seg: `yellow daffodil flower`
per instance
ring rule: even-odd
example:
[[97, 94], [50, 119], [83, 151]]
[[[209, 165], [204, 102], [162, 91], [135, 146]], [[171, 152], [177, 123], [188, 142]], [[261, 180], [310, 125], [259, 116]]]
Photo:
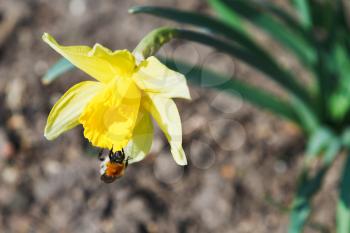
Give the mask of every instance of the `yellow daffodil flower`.
[[169, 142], [173, 157], [177, 164], [182, 165], [188, 164], [182, 145], [182, 131], [180, 117], [176, 106], [172, 98], [179, 98], [190, 99], [189, 90], [183, 75], [167, 68], [156, 58], [152, 56], [141, 61], [137, 61], [132, 53], [126, 50], [117, 50], [113, 52], [99, 44], [95, 44], [93, 48], [86, 46], [60, 46], [53, 37], [45, 33], [42, 38], [47, 44], [77, 67], [95, 79], [97, 81], [83, 81], [70, 88], [56, 103], [49, 114], [45, 131], [45, 137], [50, 140], [54, 139], [64, 132], [80, 124], [84, 127], [84, 135], [94, 146], [107, 149], [111, 149], [115, 152], [124, 148], [127, 155], [131, 157], [130, 162], [136, 162], [142, 160], [150, 150], [153, 137], [153, 127], [151, 115], [158, 124]]

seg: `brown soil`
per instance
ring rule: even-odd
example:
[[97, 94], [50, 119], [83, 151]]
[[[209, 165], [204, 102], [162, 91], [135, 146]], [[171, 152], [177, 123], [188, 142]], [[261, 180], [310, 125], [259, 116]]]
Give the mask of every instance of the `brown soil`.
[[[133, 49], [139, 40], [154, 27], [174, 24], [147, 16], [133, 16], [126, 13], [129, 7], [140, 4], [158, 4], [199, 11], [210, 11], [202, 1], [190, 0], [184, 1], [128, 0], [67, 0], [63, 1], [41, 0], [5, 0], [0, 2], [0, 226], [1, 232], [165, 232], [255, 232], [259, 233], [286, 232], [288, 217], [285, 209], [291, 202], [304, 148], [304, 139], [295, 126], [244, 103], [241, 98], [229, 96], [191, 86], [193, 101], [177, 101], [183, 121], [184, 137], [184, 147], [189, 159], [189, 165], [184, 168], [176, 166], [172, 159], [162, 133], [157, 129], [151, 155], [146, 160], [128, 167], [125, 177], [109, 185], [102, 183], [99, 179], [99, 166], [95, 150], [91, 148], [83, 137], [81, 128], [74, 129], [51, 143], [43, 137], [43, 129], [50, 109], [59, 96], [72, 85], [89, 77], [79, 71], [70, 72], [49, 86], [42, 85], [40, 79], [45, 71], [60, 57], [40, 40], [43, 32], [50, 32], [63, 44], [92, 44], [97, 42], [114, 49]], [[161, 51], [164, 55], [185, 58], [197, 64], [204, 64], [226, 72], [230, 72], [276, 91], [276, 85], [265, 83], [261, 75], [222, 54], [192, 43], [175, 42]], [[316, 226], [320, 225], [327, 230], [334, 227], [334, 205], [337, 170], [331, 173], [322, 194], [317, 197], [315, 214], [307, 228], [307, 232], [319, 232]]]

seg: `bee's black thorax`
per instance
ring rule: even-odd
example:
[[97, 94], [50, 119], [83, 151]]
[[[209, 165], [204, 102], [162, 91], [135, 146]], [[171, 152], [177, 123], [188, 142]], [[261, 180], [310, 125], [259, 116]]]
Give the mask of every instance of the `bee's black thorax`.
[[118, 151], [114, 153], [112, 153], [114, 152], [110, 153], [109, 157], [111, 162], [116, 163], [123, 163], [125, 159], [125, 154], [123, 150], [119, 151]]

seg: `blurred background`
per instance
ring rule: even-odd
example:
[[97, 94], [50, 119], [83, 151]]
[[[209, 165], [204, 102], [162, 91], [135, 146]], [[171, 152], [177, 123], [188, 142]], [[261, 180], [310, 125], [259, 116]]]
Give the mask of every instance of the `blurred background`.
[[[128, 167], [125, 177], [111, 184], [105, 184], [100, 181], [97, 153], [82, 136], [82, 128], [78, 127], [53, 141], [47, 141], [43, 135], [46, 118], [55, 101], [72, 85], [89, 77], [80, 71], [72, 71], [50, 85], [44, 86], [40, 80], [50, 66], [60, 57], [41, 40], [42, 32], [49, 32], [61, 43], [67, 45], [92, 45], [98, 42], [112, 49], [133, 49], [148, 32], [157, 27], [175, 24], [148, 16], [128, 15], [128, 8], [137, 5], [162, 5], [213, 14], [204, 1], [194, 0], [105, 0], [101, 1], [89, 0], [1, 0], [0, 5], [0, 232], [182, 232], [285, 232], [288, 219], [286, 208], [292, 200], [296, 177], [301, 168], [304, 139], [297, 127], [270, 114], [246, 104], [242, 98], [229, 96], [223, 93], [191, 86], [192, 101], [177, 101], [183, 122], [184, 146], [190, 165], [183, 168], [176, 165], [170, 154], [168, 146], [161, 132], [157, 128], [151, 154], [143, 161]], [[240, 62], [214, 50], [189, 42], [175, 41], [164, 47], [160, 52], [163, 56], [185, 60], [197, 65], [202, 65], [229, 74], [235, 74], [277, 93], [283, 94], [260, 74]], [[334, 205], [338, 160], [328, 176], [322, 191], [315, 199], [315, 210], [305, 232], [316, 232], [333, 227]], [[255, 32], [256, 39], [272, 50], [287, 67], [303, 76], [303, 69], [276, 44], [259, 31]], [[275, 1], [282, 6], [287, 5], [285, 0]]]

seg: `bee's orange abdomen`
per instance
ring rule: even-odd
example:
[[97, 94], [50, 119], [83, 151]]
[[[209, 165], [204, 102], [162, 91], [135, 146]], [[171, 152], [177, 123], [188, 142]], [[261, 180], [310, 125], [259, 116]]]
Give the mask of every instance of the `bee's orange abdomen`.
[[108, 162], [106, 166], [107, 166], [105, 173], [106, 176], [113, 177], [118, 177], [123, 175], [124, 174], [124, 170], [125, 164], [121, 163], [116, 163]]

